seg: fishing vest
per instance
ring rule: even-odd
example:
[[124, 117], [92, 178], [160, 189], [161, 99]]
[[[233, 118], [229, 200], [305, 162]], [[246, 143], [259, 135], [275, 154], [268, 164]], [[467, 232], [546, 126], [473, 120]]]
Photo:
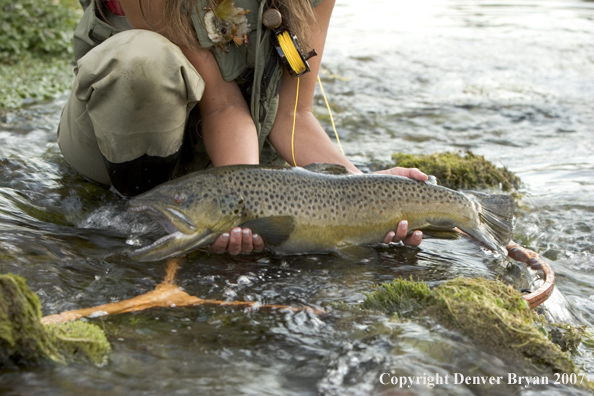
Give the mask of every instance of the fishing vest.
[[[247, 17], [250, 27], [247, 43], [239, 46], [229, 43], [223, 48], [214, 44], [210, 39], [204, 27], [204, 20], [208, 4], [208, 0], [198, 0], [198, 5], [192, 13], [192, 20], [196, 35], [202, 47], [210, 49], [216, 59], [223, 78], [227, 81], [236, 80], [250, 106], [251, 116], [257, 129], [260, 153], [260, 161], [264, 163], [273, 161], [278, 155], [267, 140], [275, 119], [278, 107], [280, 83], [283, 71], [273, 45], [273, 33], [262, 24], [262, 15], [266, 8], [266, 1], [256, 0], [235, 0], [235, 5], [249, 11]], [[76, 61], [85, 55], [88, 51], [108, 38], [124, 30], [131, 28], [128, 23], [115, 26], [102, 20], [97, 11], [95, 0], [79, 0], [84, 10], [83, 16], [74, 33], [74, 56]], [[324, 0], [311, 0], [314, 7]]]

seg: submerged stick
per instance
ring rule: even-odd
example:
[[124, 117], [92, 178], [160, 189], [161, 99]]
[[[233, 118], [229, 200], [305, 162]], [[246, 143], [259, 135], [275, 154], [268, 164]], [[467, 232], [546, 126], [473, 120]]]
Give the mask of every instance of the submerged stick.
[[[524, 263], [530, 268], [534, 270], [539, 270], [543, 271], [544, 281], [542, 285], [536, 290], [522, 297], [528, 302], [531, 309], [534, 309], [546, 301], [554, 291], [555, 279], [555, 275], [550, 265], [536, 253], [519, 245], [513, 241], [510, 241], [506, 247], [508, 252], [508, 256], [513, 259]], [[457, 232], [466, 237], [472, 238], [473, 237], [461, 230], [456, 228]]]
[[[326, 312], [308, 307], [295, 307], [284, 305], [276, 305], [270, 304], [262, 305], [252, 301], [227, 301], [197, 298], [183, 291], [175, 284], [175, 275], [180, 267], [178, 259], [170, 259], [167, 263], [165, 279], [152, 291], [130, 299], [89, 308], [69, 311], [43, 317], [40, 323], [62, 323], [86, 317], [94, 317], [139, 311], [159, 307], [215, 306], [271, 310], [310, 311], [315, 314], [320, 314]], [[549, 264], [542, 259], [538, 254], [519, 245], [512, 241], [507, 246], [508, 253], [511, 258], [524, 263], [529, 267], [535, 270], [542, 270], [544, 274], [544, 283], [535, 291], [523, 296], [531, 308], [535, 308], [548, 299], [554, 290], [555, 276]]]
[[164, 281], [158, 285], [154, 290], [136, 297], [118, 302], [106, 304], [94, 307], [68, 311], [57, 314], [45, 316], [41, 320], [42, 324], [67, 322], [85, 317], [93, 317], [118, 314], [145, 310], [150, 308], [165, 307], [206, 306], [219, 306], [228, 307], [273, 310], [310, 311], [316, 315], [325, 312], [307, 307], [295, 307], [284, 305], [274, 305], [270, 304], [262, 305], [252, 301], [227, 301], [197, 298], [183, 291], [175, 284], [175, 274], [180, 267], [178, 259], [171, 259], [167, 261], [166, 275]]

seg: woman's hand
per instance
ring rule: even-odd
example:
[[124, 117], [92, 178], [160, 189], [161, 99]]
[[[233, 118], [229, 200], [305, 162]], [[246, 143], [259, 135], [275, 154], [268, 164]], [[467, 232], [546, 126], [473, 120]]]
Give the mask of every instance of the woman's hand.
[[[390, 231], [384, 239], [383, 243], [397, 242], [397, 243], [402, 241], [405, 245], [414, 246], [419, 246], [422, 241], [422, 231], [415, 231], [409, 236], [407, 236], [408, 230], [408, 222], [405, 220], [401, 220], [396, 231]], [[416, 168], [409, 168], [395, 167], [390, 169], [377, 171], [376, 174], [384, 174], [408, 177], [414, 179], [421, 181], [425, 181], [429, 178], [427, 175]]]
[[240, 253], [245, 253], [260, 252], [264, 250], [265, 245], [263, 240], [259, 235], [255, 234], [254, 235], [250, 229], [242, 229], [239, 227], [235, 227], [230, 232], [221, 234], [210, 247], [213, 252], [218, 253], [223, 253], [226, 251], [233, 255], [236, 255]]
[[[252, 234], [251, 229], [243, 229], [236, 227], [228, 233], [224, 233], [219, 236], [211, 246], [211, 250], [216, 253], [223, 253], [226, 251], [233, 255], [244, 253], [260, 252], [264, 250], [265, 246], [263, 239], [258, 234]], [[419, 246], [422, 241], [422, 232], [417, 230], [408, 237], [408, 222], [405, 220], [401, 220], [396, 231], [390, 231], [386, 236], [382, 242], [386, 244], [393, 242], [395, 243], [402, 242], [406, 245], [411, 246]], [[379, 174], [387, 174], [412, 178], [421, 181], [426, 181], [428, 176], [416, 168], [406, 168], [397, 167], [389, 169], [373, 172]]]
[[419, 246], [422, 241], [423, 232], [418, 230], [413, 232], [412, 236], [407, 236], [408, 232], [408, 222], [405, 220], [401, 220], [396, 231], [390, 231], [386, 236], [382, 242], [386, 244], [393, 242], [397, 243], [402, 241], [405, 245], [412, 246]]
[[385, 174], [406, 177], [421, 181], [426, 181], [428, 178], [428, 176], [417, 168], [409, 168], [395, 167], [390, 169], [382, 170], [374, 172], [376, 174]]

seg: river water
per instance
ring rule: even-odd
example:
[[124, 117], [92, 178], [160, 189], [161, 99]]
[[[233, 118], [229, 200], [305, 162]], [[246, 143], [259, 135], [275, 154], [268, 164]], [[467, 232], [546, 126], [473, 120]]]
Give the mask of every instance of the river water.
[[[364, 169], [375, 161], [388, 161], [393, 152], [427, 153], [468, 149], [516, 172], [524, 182], [516, 216], [514, 239], [548, 259], [557, 275], [557, 291], [544, 308], [549, 317], [575, 324], [592, 324], [594, 317], [594, 2], [571, 0], [508, 1], [462, 0], [377, 1], [370, 3], [344, 0], [335, 7], [323, 64], [328, 73], [322, 75], [346, 154]], [[108, 363], [101, 368], [86, 364], [56, 365], [0, 372], [0, 393], [11, 395], [184, 395], [189, 394], [308, 395], [429, 394], [433, 395], [586, 394], [575, 388], [551, 383], [537, 386], [455, 384], [453, 375], [533, 375], [535, 369], [522, 362], [510, 365], [462, 336], [427, 322], [390, 322], [382, 315], [353, 313], [336, 310], [322, 318], [311, 313], [261, 312], [196, 307], [179, 309], [158, 309], [91, 320], [104, 329], [114, 348]], [[41, 299], [44, 315], [116, 301], [152, 290], [165, 275], [165, 262], [135, 263], [118, 253], [128, 245], [153, 239], [160, 229], [148, 220], [127, 215], [122, 200], [78, 178], [61, 159], [54, 134], [64, 99], [9, 113], [0, 126], [0, 273], [20, 273]], [[199, 297], [326, 308], [332, 302], [358, 303], [374, 284], [412, 276], [436, 285], [455, 276], [500, 278], [525, 288], [533, 277], [522, 265], [485, 251], [467, 239], [455, 241], [426, 240], [419, 249], [400, 246], [378, 247], [378, 261], [358, 265], [333, 256], [278, 257], [267, 254], [235, 257], [198, 252], [186, 258], [176, 278], [185, 291]], [[414, 376], [450, 375], [450, 383], [430, 388], [423, 384], [401, 389], [380, 384], [381, 373]], [[594, 351], [583, 346], [574, 361], [594, 380]], [[322, 97], [316, 96], [316, 111], [330, 132]]]

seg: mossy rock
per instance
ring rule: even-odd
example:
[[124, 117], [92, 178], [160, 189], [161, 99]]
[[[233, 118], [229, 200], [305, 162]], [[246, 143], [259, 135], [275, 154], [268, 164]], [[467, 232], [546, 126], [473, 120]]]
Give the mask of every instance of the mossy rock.
[[386, 283], [377, 288], [375, 292], [366, 294], [366, 299], [360, 306], [361, 309], [381, 311], [391, 314], [395, 314], [406, 317], [414, 315], [426, 305], [427, 300], [431, 295], [431, 290], [425, 282], [416, 282], [399, 279], [391, 283]]
[[89, 361], [96, 364], [103, 364], [106, 360], [111, 348], [102, 330], [97, 326], [84, 322], [72, 322], [60, 324], [43, 325], [40, 321], [41, 317], [40, 301], [37, 295], [31, 291], [22, 277], [11, 274], [0, 275], [0, 367], [27, 366], [38, 365], [47, 361], [66, 363], [73, 361]]
[[558, 345], [563, 351], [567, 351], [573, 354], [578, 353], [578, 347], [583, 343], [592, 347], [592, 334], [588, 331], [587, 326], [579, 326], [560, 323], [543, 323], [540, 330], [546, 333], [551, 340], [551, 341]]
[[[417, 282], [398, 279], [377, 287], [360, 306], [361, 309], [372, 309], [382, 311], [389, 315], [394, 315], [423, 318], [429, 317], [447, 328], [459, 332], [473, 341], [483, 349], [503, 359], [517, 360], [525, 358], [546, 370], [562, 373], [574, 373], [578, 370], [568, 351], [575, 350], [586, 333], [580, 330], [570, 331], [567, 326], [553, 325], [543, 325], [543, 319], [532, 310], [519, 292], [512, 287], [501, 282], [483, 279], [469, 279], [457, 278], [445, 282], [432, 290], [423, 282]], [[563, 328], [568, 332], [564, 335], [558, 332], [544, 330], [543, 326], [552, 326], [556, 329]], [[593, 384], [589, 382], [583, 386], [594, 390]], [[550, 333], [554, 333], [551, 341]]]
[[39, 297], [29, 289], [24, 279], [15, 275], [0, 275], [0, 366], [11, 365], [24, 365], [37, 364], [46, 359], [59, 360], [60, 356], [55, 346], [51, 343], [49, 335], [45, 332], [40, 322], [41, 314]]
[[394, 166], [409, 168], [418, 168], [427, 174], [434, 175], [442, 186], [454, 189], [467, 189], [500, 188], [506, 191], [519, 187], [521, 182], [519, 178], [506, 168], [497, 167], [482, 156], [476, 155], [468, 151], [463, 154], [456, 152], [435, 153], [428, 155], [418, 155], [399, 153], [393, 154]]

